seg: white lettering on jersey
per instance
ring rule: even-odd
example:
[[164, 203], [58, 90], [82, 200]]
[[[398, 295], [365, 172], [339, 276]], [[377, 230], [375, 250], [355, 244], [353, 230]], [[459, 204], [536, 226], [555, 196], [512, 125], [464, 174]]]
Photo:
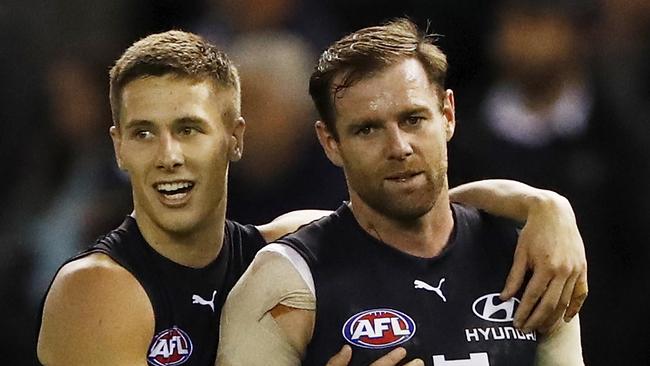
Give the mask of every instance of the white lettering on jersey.
[[401, 327], [398, 318], [391, 318], [391, 324], [394, 336], [400, 336], [407, 335], [411, 334], [411, 331], [407, 328], [409, 327], [403, 328]]
[[478, 341], [485, 340], [483, 341], [498, 340], [523, 340], [536, 341], [536, 335], [535, 331], [525, 333], [520, 330], [513, 327], [489, 327], [485, 328], [479, 328], [465, 329], [466, 338], [467, 342]]
[[366, 336], [372, 338], [377, 337], [373, 327], [369, 320], [365, 319], [363, 319], [358, 322], [358, 324], [353, 332], [352, 339], [356, 340], [363, 336]]
[[484, 352], [479, 353], [469, 353], [469, 359], [453, 360], [446, 360], [444, 355], [433, 355], [433, 365], [436, 366], [490, 366], [489, 361], [488, 354]]
[[170, 355], [172, 355], [176, 349], [179, 355], [185, 355], [189, 353], [189, 350], [183, 344], [181, 336], [174, 336], [170, 339], [159, 339], [157, 343], [152, 347], [149, 357], [153, 357], [162, 356], [167, 359]]
[[402, 336], [411, 334], [411, 331], [407, 327], [402, 329], [398, 318], [375, 318], [372, 323], [367, 319], [363, 319], [359, 320], [358, 324], [354, 330], [351, 339], [356, 340], [361, 337], [366, 336], [370, 338], [374, 338], [383, 337], [384, 331], [391, 330], [395, 336]]

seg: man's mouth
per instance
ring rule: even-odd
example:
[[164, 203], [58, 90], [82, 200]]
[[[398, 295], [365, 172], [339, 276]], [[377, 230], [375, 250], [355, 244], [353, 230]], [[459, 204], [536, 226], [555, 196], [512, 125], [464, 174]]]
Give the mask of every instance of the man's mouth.
[[405, 182], [423, 173], [422, 171], [407, 171], [403, 172], [399, 172], [394, 174], [389, 175], [386, 179], [387, 180], [398, 182]]
[[163, 182], [154, 184], [154, 188], [168, 200], [173, 201], [177, 200], [181, 200], [187, 196], [189, 192], [193, 189], [194, 183], [190, 181], [184, 181]]

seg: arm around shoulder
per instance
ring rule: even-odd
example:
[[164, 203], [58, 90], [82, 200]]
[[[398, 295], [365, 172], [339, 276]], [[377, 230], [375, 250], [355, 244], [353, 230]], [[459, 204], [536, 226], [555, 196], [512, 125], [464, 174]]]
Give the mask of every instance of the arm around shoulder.
[[573, 210], [568, 200], [555, 192], [536, 188], [520, 182], [502, 179], [489, 179], [464, 184], [450, 190], [450, 197], [452, 201], [469, 205], [486, 211], [492, 214], [523, 222], [527, 220], [531, 213], [542, 213], [551, 212], [555, 215], [561, 215], [566, 219], [575, 222]]
[[144, 290], [133, 276], [125, 269], [114, 262], [104, 254], [93, 254], [66, 264], [57, 274], [45, 301], [37, 349], [39, 361], [46, 366], [104, 365], [147, 366], [147, 349], [153, 335], [155, 321], [152, 307]]
[[333, 211], [319, 210], [312, 209], [310, 210], [299, 210], [290, 212], [279, 216], [269, 223], [263, 225], [257, 226], [257, 228], [266, 241], [268, 243], [274, 241], [287, 234], [294, 232], [300, 227], [311, 222], [319, 219], [331, 213]]
[[512, 267], [501, 295], [502, 299], [510, 298], [515, 294], [523, 283], [526, 274], [529, 269], [533, 271], [533, 276], [527, 285], [521, 303], [515, 316], [515, 326], [522, 327], [528, 330], [548, 328], [564, 315], [567, 320], [578, 313], [587, 295], [587, 264], [584, 246], [572, 207], [566, 198], [554, 192], [535, 188], [519, 182], [506, 180], [485, 180], [467, 184], [454, 188], [450, 193], [452, 200], [480, 208], [493, 214], [527, 222], [520, 233]]

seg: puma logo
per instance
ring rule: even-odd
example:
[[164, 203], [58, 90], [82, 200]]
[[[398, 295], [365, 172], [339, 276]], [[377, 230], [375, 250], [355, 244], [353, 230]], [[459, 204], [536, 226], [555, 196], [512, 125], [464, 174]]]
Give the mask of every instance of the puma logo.
[[192, 297], [192, 304], [206, 305], [210, 307], [214, 313], [214, 300], [217, 292], [218, 291], [214, 290], [212, 295], [212, 299], [209, 301], [204, 299], [200, 296], [195, 294]]
[[420, 280], [415, 280], [414, 283], [415, 289], [423, 289], [429, 291], [431, 291], [435, 292], [445, 303], [447, 301], [441, 289], [442, 284], [445, 282], [445, 278], [442, 278], [439, 282], [438, 286], [434, 287]]

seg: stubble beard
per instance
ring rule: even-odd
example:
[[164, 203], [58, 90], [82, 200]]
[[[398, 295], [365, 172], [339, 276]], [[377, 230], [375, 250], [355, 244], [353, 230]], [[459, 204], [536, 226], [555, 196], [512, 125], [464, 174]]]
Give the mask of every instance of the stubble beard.
[[411, 223], [417, 220], [432, 210], [436, 203], [445, 183], [445, 172], [426, 172], [426, 184], [415, 191], [407, 194], [402, 194], [395, 192], [390, 192], [381, 186], [377, 188], [356, 190], [357, 194], [363, 202], [375, 211], [385, 217], [398, 222]]

